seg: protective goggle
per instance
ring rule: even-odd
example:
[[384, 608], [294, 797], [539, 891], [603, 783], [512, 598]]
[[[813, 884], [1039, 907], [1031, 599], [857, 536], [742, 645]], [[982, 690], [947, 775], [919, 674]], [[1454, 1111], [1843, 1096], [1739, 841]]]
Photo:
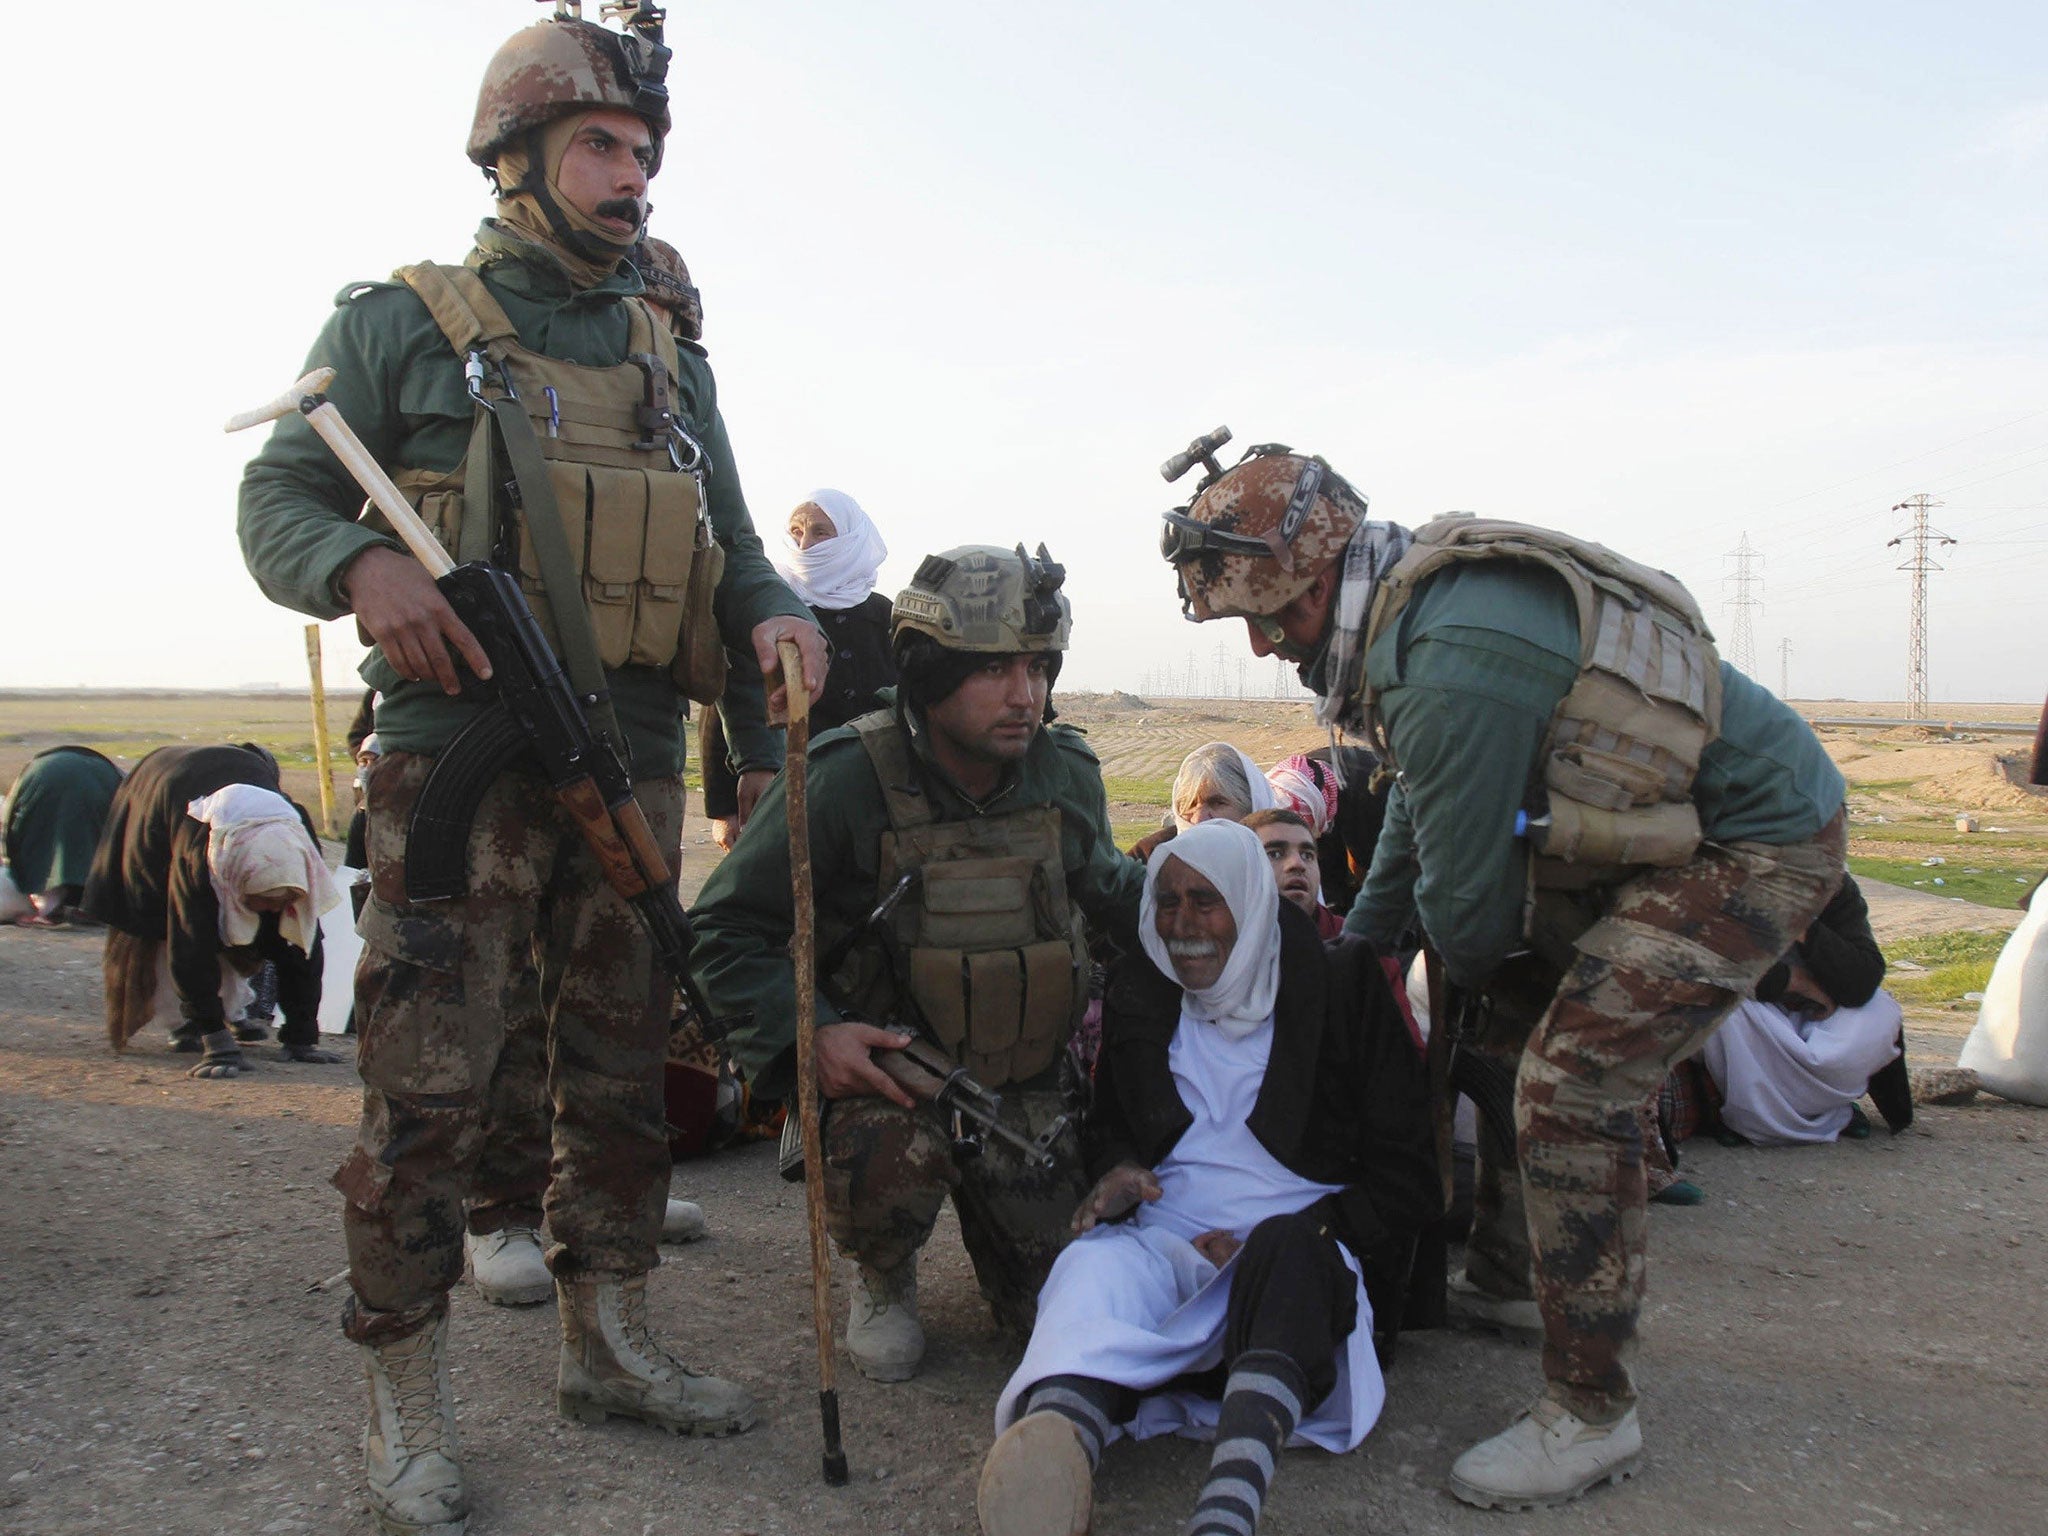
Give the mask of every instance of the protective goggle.
[[1190, 517], [1185, 510], [1177, 508], [1162, 514], [1161, 553], [1167, 561], [1178, 564], [1208, 553], [1273, 558], [1275, 551], [1265, 536], [1243, 535], [1220, 530]]

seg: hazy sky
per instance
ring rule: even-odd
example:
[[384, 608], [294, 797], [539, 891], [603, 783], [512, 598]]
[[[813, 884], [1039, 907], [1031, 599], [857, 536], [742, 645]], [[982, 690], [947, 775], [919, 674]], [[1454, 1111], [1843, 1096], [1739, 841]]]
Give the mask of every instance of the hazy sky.
[[[1068, 567], [1077, 621], [1066, 683], [1126, 687], [1243, 637], [1242, 625], [1185, 625], [1156, 547], [1160, 460], [1214, 424], [1322, 453], [1398, 521], [1460, 507], [1586, 533], [1684, 578], [1727, 638], [1723, 559], [1745, 532], [1764, 557], [1756, 672], [1775, 688], [1785, 638], [1796, 695], [1902, 696], [1908, 596], [1892, 506], [1925, 491], [1955, 545], [1931, 586], [1933, 696], [2035, 700], [2048, 682], [2039, 625], [2048, 573], [2048, 213], [2044, 10], [2037, 4], [1383, 4], [1042, 3], [1026, 6], [694, 0], [671, 7], [676, 121], [650, 227], [682, 249], [705, 295], [706, 333], [750, 502], [768, 529], [814, 484], [856, 494], [888, 537], [887, 591], [931, 548], [1042, 539]], [[461, 151], [482, 66], [501, 37], [546, 13], [521, 0], [217, 0], [200, 8], [137, 3], [14, 14], [14, 114], [23, 166], [5, 263], [13, 341], [0, 389], [12, 440], [2, 685], [303, 683], [302, 622], [256, 593], [233, 540], [235, 486], [254, 441], [219, 424], [293, 378], [337, 288], [419, 258], [460, 259], [488, 193]], [[349, 680], [353, 626], [326, 625], [331, 681]]]

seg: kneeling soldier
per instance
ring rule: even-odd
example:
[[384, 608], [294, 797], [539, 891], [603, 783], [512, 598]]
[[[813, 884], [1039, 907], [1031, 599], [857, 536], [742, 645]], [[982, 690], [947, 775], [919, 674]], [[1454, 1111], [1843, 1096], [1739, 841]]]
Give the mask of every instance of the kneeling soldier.
[[[880, 694], [886, 706], [819, 737], [810, 750], [809, 812], [820, 960], [816, 1061], [824, 1115], [828, 1224], [837, 1246], [860, 1266], [846, 1341], [857, 1368], [878, 1381], [912, 1377], [925, 1350], [916, 1308], [916, 1257], [950, 1192], [982, 1291], [1002, 1325], [1023, 1332], [1085, 1185], [1073, 1134], [1057, 1137], [1049, 1170], [992, 1139], [978, 1149], [935, 1109], [915, 1102], [872, 1058], [918, 1031], [1002, 1097], [1004, 1123], [1037, 1138], [1063, 1113], [1059, 1066], [1087, 1002], [1088, 958], [1083, 917], [1125, 940], [1132, 934], [1143, 871], [1114, 848], [1098, 762], [1077, 730], [1050, 724], [1049, 698], [1071, 625], [1060, 566], [1004, 549], [968, 546], [926, 559], [894, 606], [891, 638], [903, 685]], [[717, 1013], [753, 1016], [729, 1038], [735, 1059], [759, 1096], [795, 1096], [791, 888], [784, 788], [779, 778], [700, 897], [694, 965]]]

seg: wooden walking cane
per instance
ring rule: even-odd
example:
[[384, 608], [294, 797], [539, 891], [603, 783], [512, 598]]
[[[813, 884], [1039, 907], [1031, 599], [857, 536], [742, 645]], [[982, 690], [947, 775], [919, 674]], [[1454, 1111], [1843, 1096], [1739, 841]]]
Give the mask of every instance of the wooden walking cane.
[[797, 1104], [804, 1157], [804, 1179], [811, 1257], [813, 1314], [818, 1351], [824, 1480], [831, 1486], [845, 1486], [849, 1473], [841, 1441], [831, 1314], [829, 1240], [825, 1229], [823, 1165], [814, 1043], [815, 1033], [816, 933], [807, 808], [808, 691], [804, 688], [800, 651], [793, 641], [781, 640], [777, 646], [789, 705], [784, 783], [787, 806], [793, 909], [792, 945], [796, 1015]]

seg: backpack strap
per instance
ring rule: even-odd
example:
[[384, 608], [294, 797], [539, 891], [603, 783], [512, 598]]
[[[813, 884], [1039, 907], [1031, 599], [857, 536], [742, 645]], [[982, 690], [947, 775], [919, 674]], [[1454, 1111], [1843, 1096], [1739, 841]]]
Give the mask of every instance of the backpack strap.
[[424, 262], [397, 269], [393, 275], [419, 297], [459, 357], [479, 349], [490, 351], [496, 343], [517, 340], [516, 328], [476, 272], [466, 267]]
[[848, 722], [848, 727], [855, 731], [868, 755], [882, 789], [892, 832], [934, 824], [936, 818], [912, 760], [907, 734], [891, 709], [877, 709]]

